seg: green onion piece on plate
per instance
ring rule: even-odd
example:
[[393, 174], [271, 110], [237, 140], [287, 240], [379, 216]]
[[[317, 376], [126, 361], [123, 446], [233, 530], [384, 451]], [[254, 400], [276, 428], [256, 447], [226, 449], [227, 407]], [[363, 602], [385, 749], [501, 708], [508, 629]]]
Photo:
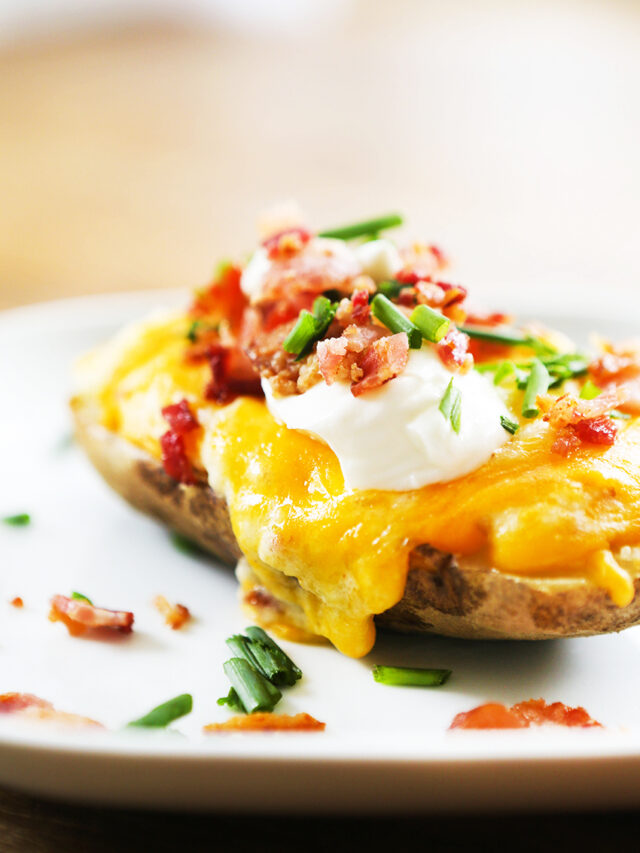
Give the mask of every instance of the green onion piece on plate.
[[170, 539], [175, 548], [182, 553], [188, 555], [194, 555], [202, 553], [198, 545], [194, 542], [176, 531], [172, 531], [170, 534]]
[[268, 636], [264, 630], [256, 626], [251, 626], [245, 630], [251, 641], [253, 654], [264, 668], [272, 673], [266, 677], [278, 686], [293, 686], [302, 676], [301, 670], [279, 645]]
[[28, 526], [31, 522], [31, 516], [26, 513], [17, 514], [5, 517], [2, 519], [5, 524], [12, 526]]
[[142, 717], [127, 724], [129, 727], [162, 728], [177, 719], [190, 713], [193, 706], [193, 700], [191, 694], [182, 694], [158, 706]]
[[397, 214], [388, 215], [345, 226], [329, 229], [319, 232], [318, 236], [328, 238], [336, 238], [344, 240], [348, 240], [364, 236], [377, 235], [381, 231], [391, 228], [397, 227], [403, 224], [403, 217]]
[[246, 709], [240, 700], [238, 694], [232, 686], [227, 696], [222, 697], [217, 700], [217, 704], [221, 706], [226, 706], [236, 713], [246, 713]]
[[519, 428], [519, 424], [516, 422], [501, 414], [500, 420], [502, 427], [508, 432], [513, 435], [516, 433]]
[[536, 401], [538, 396], [546, 393], [549, 387], [551, 380], [550, 374], [545, 366], [538, 358], [532, 360], [530, 371], [525, 390], [522, 408], [522, 415], [526, 418], [531, 418], [536, 417], [539, 413]]
[[89, 598], [83, 594], [76, 591], [72, 591], [71, 598], [74, 600], [83, 601], [93, 607], [93, 602]]
[[424, 338], [428, 341], [433, 343], [437, 343], [444, 337], [448, 330], [450, 325], [450, 320], [438, 312], [425, 305], [418, 305], [410, 316], [410, 321], [418, 328]]
[[374, 316], [381, 322], [391, 331], [395, 333], [405, 332], [408, 336], [410, 349], [420, 349], [422, 345], [422, 333], [387, 297], [378, 292], [371, 302], [371, 310]]
[[458, 388], [453, 385], [453, 377], [450, 381], [439, 405], [439, 411], [444, 415], [445, 420], [449, 421], [455, 433], [458, 434], [460, 430], [461, 418], [461, 394]]
[[446, 669], [431, 669], [377, 665], [373, 669], [373, 677], [376, 682], [392, 686], [436, 687], [445, 684], [453, 671]]
[[245, 659], [238, 657], [234, 657], [224, 663], [224, 670], [246, 712], [251, 713], [258, 711], [271, 712], [279, 701], [282, 695], [279, 689], [272, 684]]

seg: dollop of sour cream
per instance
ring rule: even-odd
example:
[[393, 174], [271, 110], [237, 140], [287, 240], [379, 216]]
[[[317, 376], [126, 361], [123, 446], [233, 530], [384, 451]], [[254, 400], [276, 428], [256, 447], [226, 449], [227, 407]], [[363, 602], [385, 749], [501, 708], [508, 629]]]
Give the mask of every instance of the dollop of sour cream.
[[[425, 346], [419, 350], [411, 350], [406, 368], [400, 375], [379, 388], [357, 397], [352, 395], [348, 384], [340, 382], [327, 385], [323, 380], [301, 395], [276, 397], [267, 379], [262, 382], [268, 408], [274, 417], [289, 428], [303, 431], [328, 444], [338, 457], [347, 489], [409, 490], [458, 478], [480, 467], [509, 437], [500, 421], [501, 415], [510, 416], [497, 390], [489, 380], [473, 369], [465, 374], [452, 374], [442, 363], [431, 347]], [[461, 395], [460, 429], [457, 434], [438, 407], [452, 378]]]

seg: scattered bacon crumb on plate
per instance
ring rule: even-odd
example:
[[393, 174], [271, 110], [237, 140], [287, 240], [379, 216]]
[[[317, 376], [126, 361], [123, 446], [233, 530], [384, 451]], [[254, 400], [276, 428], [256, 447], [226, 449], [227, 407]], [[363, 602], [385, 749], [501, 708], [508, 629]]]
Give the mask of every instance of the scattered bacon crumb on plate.
[[134, 620], [133, 612], [109, 610], [97, 607], [84, 600], [80, 600], [61, 595], [55, 595], [51, 601], [51, 609], [48, 617], [52, 622], [59, 621], [63, 622], [72, 636], [78, 636], [91, 629], [107, 629], [126, 634], [131, 633]]
[[207, 733], [214, 732], [251, 731], [324, 731], [326, 724], [317, 720], [308, 714], [302, 713], [295, 715], [289, 715], [257, 712], [253, 714], [235, 716], [223, 723], [214, 723], [204, 726], [203, 731]]
[[51, 703], [32, 694], [11, 692], [0, 695], [0, 714], [16, 714], [29, 719], [61, 723], [71, 726], [82, 727], [94, 727], [103, 728], [102, 724], [92, 719], [75, 714], [57, 710]]
[[155, 607], [165, 619], [165, 623], [174, 630], [182, 628], [191, 618], [191, 613], [187, 607], [179, 603], [172, 605], [163, 595], [157, 595], [153, 601]]
[[16, 596], [9, 602], [13, 607], [18, 608], [18, 609], [23, 608], [24, 604], [22, 597]]
[[499, 703], [486, 703], [467, 712], [458, 713], [452, 723], [449, 729], [513, 729], [550, 724], [571, 727], [602, 727], [602, 724], [591, 718], [583, 707], [570, 707], [560, 702], [548, 704], [542, 699], [531, 699], [513, 705], [509, 708]]

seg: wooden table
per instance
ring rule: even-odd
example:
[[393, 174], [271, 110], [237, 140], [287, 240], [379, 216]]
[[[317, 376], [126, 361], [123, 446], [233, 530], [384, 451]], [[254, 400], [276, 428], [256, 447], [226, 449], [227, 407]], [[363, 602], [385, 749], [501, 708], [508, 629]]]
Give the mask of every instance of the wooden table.
[[[265, 204], [296, 196], [318, 227], [399, 208], [410, 216], [413, 233], [439, 241], [460, 257], [462, 280], [481, 282], [495, 301], [511, 287], [535, 287], [543, 301], [561, 289], [582, 298], [622, 299], [640, 280], [640, 160], [636, 154], [640, 128], [640, 6], [631, 2], [556, 3], [461, 2], [450, 4], [401, 0], [386, 4], [360, 1], [292, 36], [201, 26], [155, 23], [9, 46], [0, 53], [0, 308], [68, 295], [152, 287], [194, 286], [206, 281], [217, 258], [244, 252], [254, 239], [254, 221]], [[351, 850], [356, 843], [381, 841], [387, 848], [496, 849], [504, 838], [520, 850], [561, 849], [578, 838], [583, 849], [604, 850], [638, 835], [638, 816], [482, 817], [392, 820], [280, 819], [129, 813], [46, 803], [5, 791], [0, 794], [0, 851], [48, 851], [264, 849]]]

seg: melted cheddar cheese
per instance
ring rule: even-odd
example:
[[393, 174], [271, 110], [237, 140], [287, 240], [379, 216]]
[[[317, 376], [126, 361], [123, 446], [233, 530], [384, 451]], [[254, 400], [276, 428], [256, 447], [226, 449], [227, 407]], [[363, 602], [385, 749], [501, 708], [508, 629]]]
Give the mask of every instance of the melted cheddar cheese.
[[485, 555], [488, 564], [505, 573], [540, 578], [580, 578], [608, 591], [612, 600], [621, 607], [633, 599], [633, 579], [611, 554], [624, 546], [640, 544], [640, 418], [627, 421], [614, 445], [604, 450], [584, 446], [569, 458], [552, 454], [550, 428], [539, 419], [523, 428], [484, 465], [464, 478], [411, 491], [346, 490], [337, 457], [326, 445], [307, 435], [278, 425], [261, 400], [242, 397], [224, 408], [204, 401], [201, 394], [207, 380], [207, 366], [189, 364], [184, 361], [184, 336], [188, 321], [183, 316], [140, 328], [120, 341], [118, 353], [111, 351], [106, 371], [104, 351], [84, 361], [85, 385], [100, 403], [103, 425], [159, 458], [158, 438], [167, 427], [160, 414], [161, 407], [185, 397], [194, 404], [203, 428], [196, 451], [214, 490], [226, 498], [236, 538], [254, 573], [276, 598], [299, 606], [310, 632], [329, 638], [341, 652], [355, 657], [367, 654], [375, 640], [373, 616], [395, 605], [403, 596], [411, 549], [423, 543], [459, 555]]

